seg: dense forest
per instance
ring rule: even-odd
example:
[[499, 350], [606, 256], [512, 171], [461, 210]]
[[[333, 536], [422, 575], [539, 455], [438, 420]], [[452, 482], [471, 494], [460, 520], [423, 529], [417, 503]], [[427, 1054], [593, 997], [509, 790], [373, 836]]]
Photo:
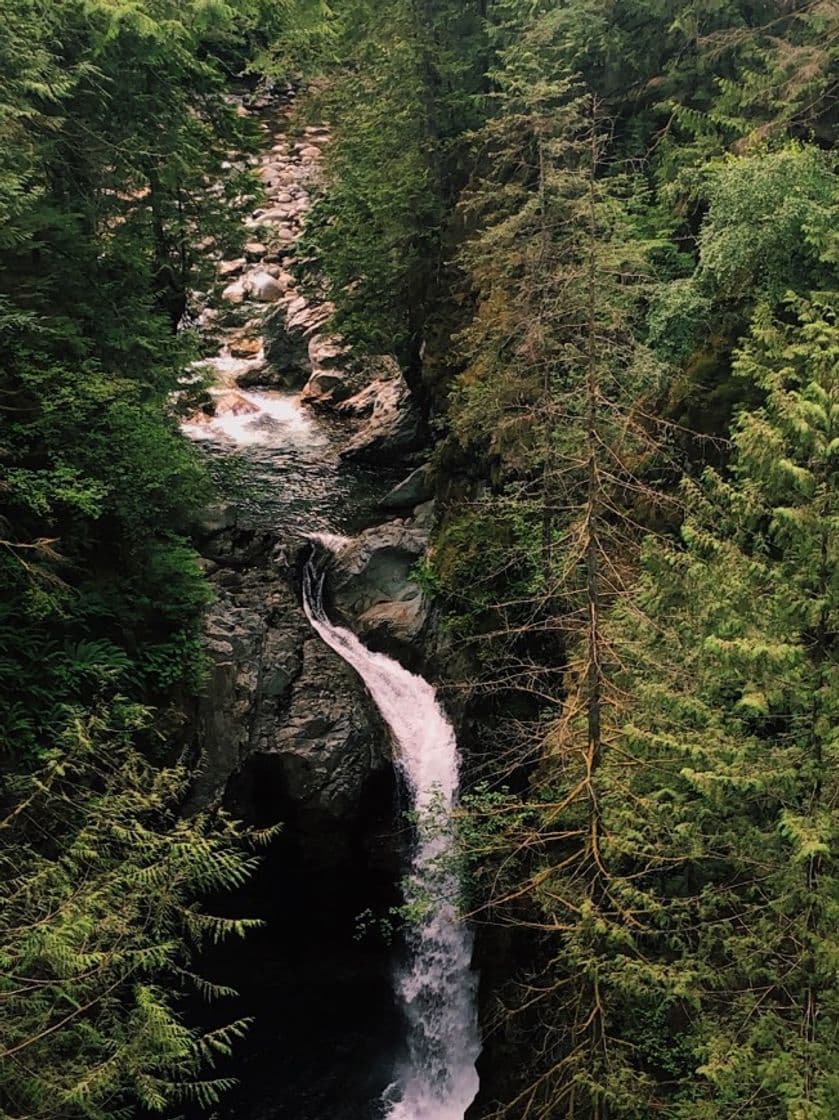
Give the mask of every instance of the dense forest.
[[0, 1010], [0, 1116], [8, 1120], [104, 1120], [149, 1113], [208, 1115], [234, 1090], [235, 1054], [249, 1022], [194, 1009], [229, 989], [201, 973], [201, 948], [228, 939], [227, 957], [247, 952], [250, 920], [213, 904], [244, 883], [284, 833], [238, 823], [223, 805], [191, 810], [190, 712], [208, 677], [201, 619], [214, 594], [196, 540], [219, 477], [178, 428], [206, 391], [192, 373], [200, 345], [184, 324], [192, 295], [213, 280], [212, 251], [237, 255], [260, 181], [229, 155], [257, 151], [262, 136], [232, 94], [293, 87], [296, 128], [329, 122], [329, 143], [294, 268], [300, 285], [326, 285], [334, 328], [358, 356], [393, 355], [421, 415], [436, 502], [431, 542], [414, 575], [437, 612], [438, 677], [461, 716], [465, 787], [457, 821], [465, 914], [477, 933], [484, 1060], [475, 1120], [832, 1120], [839, 1115], [839, 907], [835, 863], [839, 782], [839, 184], [834, 146], [839, 119], [839, 2], [825, 0], [0, 0]]

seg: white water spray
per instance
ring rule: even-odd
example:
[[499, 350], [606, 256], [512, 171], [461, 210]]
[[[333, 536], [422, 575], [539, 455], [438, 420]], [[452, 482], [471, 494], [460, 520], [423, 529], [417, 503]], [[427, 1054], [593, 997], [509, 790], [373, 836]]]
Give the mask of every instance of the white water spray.
[[[477, 1094], [479, 1082], [475, 1067], [480, 1048], [475, 999], [476, 978], [471, 971], [472, 935], [457, 914], [458, 876], [455, 868], [451, 813], [456, 803], [458, 787], [458, 756], [456, 738], [431, 685], [383, 654], [371, 652], [349, 631], [330, 623], [322, 603], [323, 578], [310, 560], [304, 576], [304, 605], [310, 623], [323, 640], [360, 675], [395, 739], [398, 763], [406, 780], [417, 817], [417, 838], [412, 858], [408, 901], [417, 903], [419, 916], [409, 933], [410, 960], [398, 977], [398, 989], [408, 1026], [408, 1059], [385, 1099], [387, 1120], [461, 1120]], [[341, 544], [337, 538], [320, 540], [328, 548]]]

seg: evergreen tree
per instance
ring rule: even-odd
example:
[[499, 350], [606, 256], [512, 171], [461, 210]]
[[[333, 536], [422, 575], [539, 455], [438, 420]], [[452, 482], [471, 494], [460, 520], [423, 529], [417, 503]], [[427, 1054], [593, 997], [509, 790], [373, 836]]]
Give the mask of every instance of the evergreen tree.
[[198, 620], [209, 593], [187, 534], [209, 492], [200, 459], [178, 432], [171, 399], [195, 354], [185, 337], [173, 334], [187, 291], [201, 274], [196, 247], [205, 236], [224, 248], [238, 219], [229, 197], [212, 193], [229, 146], [249, 143], [225, 90], [218, 53], [243, 32], [230, 7], [215, 0], [72, 0], [62, 3], [8, 0], [0, 29], [0, 408], [0, 760], [4, 777], [0, 806], [0, 1111], [4, 1116], [113, 1117], [140, 1107], [161, 1111], [186, 1096], [209, 1106], [225, 1084], [202, 1080], [202, 1070], [242, 1032], [243, 1023], [204, 1036], [183, 1025], [181, 999], [193, 984], [188, 960], [204, 939], [245, 927], [200, 914], [201, 897], [240, 884], [254, 862], [240, 849], [245, 836], [222, 817], [179, 818], [188, 776], [170, 766], [185, 698], [197, 689], [203, 672]]
[[837, 896], [832, 858], [836, 837], [837, 591], [837, 306], [832, 295], [790, 301], [785, 322], [761, 312], [735, 369], [765, 392], [765, 405], [738, 418], [731, 479], [708, 471], [701, 485], [688, 484], [681, 546], [649, 540], [641, 591], [620, 619], [627, 724], [618, 737], [609, 810], [614, 849], [626, 862], [626, 879], [634, 894], [633, 952], [656, 964], [672, 986], [659, 1009], [688, 1036], [698, 1073], [683, 1085], [670, 1109], [678, 1117], [829, 1117], [837, 1110], [835, 939]]
[[[490, 890], [479, 905], [492, 920], [524, 925], [538, 942], [530, 963], [515, 979], [520, 992], [509, 1010], [528, 1040], [530, 1059], [520, 1062], [509, 1113], [543, 1117], [633, 1115], [650, 1099], [646, 1080], [634, 1078], [620, 1040], [622, 999], [596, 958], [622, 940], [605, 849], [602, 764], [608, 745], [608, 713], [617, 703], [615, 654], [604, 627], [605, 611], [626, 592], [626, 575], [637, 547], [639, 511], [653, 494], [643, 476], [653, 468], [660, 443], [647, 406], [658, 390], [661, 370], [637, 339], [653, 249], [632, 217], [632, 183], [609, 167], [596, 101], [578, 91], [572, 79], [552, 83], [542, 76], [562, 52], [551, 14], [533, 24], [501, 58], [499, 110], [480, 136], [482, 176], [468, 194], [469, 217], [480, 229], [462, 254], [476, 289], [476, 312], [463, 337], [469, 359], [452, 410], [454, 432], [470, 453], [492, 458], [497, 486], [461, 516], [474, 542], [465, 555], [438, 563], [438, 578], [451, 606], [460, 610], [485, 658], [481, 686], [510, 697], [531, 695], [531, 718], [515, 720], [511, 753], [496, 759], [493, 770], [526, 785], [521, 795], [507, 800], [493, 792], [470, 802], [480, 861], [496, 850], [485, 871]], [[499, 570], [490, 570], [484, 540], [494, 529]], [[437, 547], [450, 549], [450, 528]]]
[[109, 1118], [127, 1113], [135, 1104], [158, 1113], [185, 1099], [209, 1107], [229, 1083], [207, 1074], [217, 1056], [226, 1054], [248, 1024], [240, 1021], [208, 1033], [186, 1027], [177, 994], [193, 988], [208, 998], [232, 993], [208, 984], [190, 971], [189, 960], [194, 947], [245, 931], [252, 922], [217, 918], [200, 910], [198, 899], [241, 885], [256, 862], [242, 850], [244, 835], [225, 818], [178, 819], [178, 805], [189, 777], [178, 770], [153, 768], [131, 742], [149, 718], [140, 707], [117, 699], [107, 710], [67, 712], [66, 730], [34, 771], [7, 776], [5, 806], [0, 822], [0, 1113], [4, 1117]]
[[[814, 909], [791, 889], [762, 882], [749, 897], [748, 863], [766, 842], [766, 832], [749, 834], [754, 810], [730, 804], [717, 816], [679, 789], [684, 777], [673, 761], [701, 748], [679, 744], [675, 732], [642, 755], [622, 726], [636, 699], [631, 680], [640, 602], [627, 596], [639, 518], [648, 517], [660, 383], [658, 365], [632, 338], [643, 334], [644, 258], [669, 266], [662, 239], [638, 244], [652, 217], [642, 190], [631, 197], [598, 153], [581, 158], [571, 84], [551, 82], [567, 59], [567, 42], [556, 34], [568, 13], [523, 22], [498, 60], [499, 109], [480, 137], [486, 175], [468, 198], [470, 220], [479, 230], [463, 255], [477, 290], [476, 311], [464, 335], [469, 362], [452, 402], [453, 429], [467, 458], [482, 460], [494, 486], [470, 507], [462, 502], [438, 539], [435, 574], [461, 629], [481, 653], [481, 686], [501, 695], [487, 770], [497, 785], [472, 799], [466, 832], [475, 867], [478, 914], [531, 935], [506, 1013], [518, 1074], [508, 1079], [505, 1115], [646, 1118], [652, 1111], [676, 1116], [747, 1115], [808, 1115], [832, 1095], [828, 1040], [798, 1044], [798, 1079], [809, 1062], [819, 1069], [820, 1089], [761, 1090], [769, 1067], [779, 1087], [797, 1061], [781, 1062], [776, 1031], [765, 1042], [766, 1067], [756, 1070], [756, 1050], [744, 1045], [744, 1068], [724, 1063], [726, 1087], [705, 1091], [720, 1055], [739, 1041], [725, 1004], [752, 1008], [762, 993], [743, 994], [744, 973], [721, 968], [715, 939], [723, 916], [735, 924], [725, 946], [742, 969], [763, 934], [748, 922], [761, 906]], [[701, 232], [694, 305], [730, 321], [734, 338], [754, 302], [780, 299], [784, 283], [830, 283], [832, 256], [826, 220], [835, 184], [817, 151], [788, 148], [726, 163], [708, 190], [713, 202]], [[666, 679], [692, 663], [681, 647], [656, 658], [650, 674], [650, 720], [666, 722]], [[719, 612], [718, 576], [712, 571], [697, 595], [710, 616]], [[813, 957], [798, 974], [800, 1015], [789, 1016], [805, 1039], [806, 974]], [[736, 393], [753, 400], [767, 387], [761, 376], [740, 376]], [[723, 851], [742, 817], [740, 861], [725, 862]], [[684, 359], [664, 329], [651, 337], [668, 358]], [[566, 672], [559, 689], [554, 639], [563, 642]], [[741, 504], [726, 522], [741, 534], [747, 520]], [[648, 622], [650, 638], [668, 629], [663, 612]], [[693, 716], [699, 685], [688, 678], [686, 704]], [[709, 521], [719, 529], [722, 514], [704, 498]], [[530, 719], [522, 720], [521, 693], [531, 695]], [[624, 618], [624, 629], [604, 622], [610, 609]], [[735, 368], [744, 373], [751, 350], [745, 345]], [[663, 565], [650, 594], [668, 585]], [[496, 791], [503, 780], [521, 790], [515, 795]], [[754, 229], [755, 215], [765, 210], [771, 218]], [[699, 857], [697, 831], [709, 848]], [[714, 926], [698, 941], [691, 931]], [[799, 601], [792, 617], [807, 618]], [[772, 960], [783, 975], [781, 950]]]
[[334, 135], [327, 151], [327, 187], [311, 214], [304, 246], [311, 249], [328, 276], [331, 295], [338, 307], [337, 324], [357, 345], [375, 351], [397, 353], [413, 389], [422, 393], [422, 355], [429, 318], [440, 296], [446, 230], [462, 172], [457, 158], [462, 132], [478, 119], [474, 102], [480, 86], [480, 5], [438, 0], [389, 0], [384, 4], [350, 0], [337, 8], [323, 62], [325, 88], [316, 99], [317, 112], [330, 122]]

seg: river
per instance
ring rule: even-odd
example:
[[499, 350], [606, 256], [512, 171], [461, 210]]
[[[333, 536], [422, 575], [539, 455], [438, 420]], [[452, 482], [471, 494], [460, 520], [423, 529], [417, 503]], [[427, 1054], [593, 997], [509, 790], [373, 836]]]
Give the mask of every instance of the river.
[[[404, 951], [392, 973], [393, 996], [401, 1014], [404, 1036], [391, 1083], [358, 1120], [462, 1120], [479, 1087], [475, 1063], [480, 1052], [470, 931], [457, 913], [459, 886], [452, 818], [458, 795], [459, 763], [456, 736], [431, 684], [383, 654], [370, 652], [352, 632], [330, 621], [323, 601], [324, 557], [335, 534], [354, 531], [374, 520], [378, 502], [400, 472], [343, 463], [339, 452], [347, 437], [346, 424], [303, 405], [299, 392], [253, 387], [265, 365], [264, 307], [260, 302], [237, 301], [244, 305], [216, 335], [219, 351], [202, 364], [212, 372], [212, 407], [183, 423], [184, 434], [204, 446], [221, 490], [239, 525], [269, 531], [280, 539], [312, 538], [316, 545], [304, 573], [303, 608], [315, 633], [360, 676], [391, 734], [414, 835], [404, 887], [405, 901], [412, 915], [404, 930]], [[276, 266], [255, 259], [242, 265], [237, 283], [247, 290], [249, 276], [279, 275]], [[332, 1120], [303, 1104], [270, 1112], [300, 1120]], [[329, 1078], [333, 1054], [323, 1050], [323, 1076]], [[237, 358], [231, 351], [245, 338], [251, 352]], [[295, 229], [298, 236], [306, 210], [297, 208]], [[295, 201], [295, 183], [285, 182], [291, 206]], [[310, 170], [302, 178], [299, 191], [306, 196]], [[277, 135], [266, 159], [276, 159]]]

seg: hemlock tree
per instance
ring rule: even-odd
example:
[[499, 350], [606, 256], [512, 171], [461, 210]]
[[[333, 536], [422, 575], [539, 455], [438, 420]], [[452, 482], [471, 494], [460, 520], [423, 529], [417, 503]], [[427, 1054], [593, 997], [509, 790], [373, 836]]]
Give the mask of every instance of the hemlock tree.
[[[489, 916], [531, 930], [544, 943], [531, 975], [517, 977], [522, 991], [512, 1029], [521, 1042], [539, 1033], [519, 1091], [498, 1114], [641, 1119], [652, 1112], [680, 1119], [829, 1120], [839, 1106], [836, 841], [839, 822], [837, 768], [839, 561], [839, 327], [835, 294], [790, 300], [783, 321], [761, 311], [736, 360], [736, 372], [764, 392], [766, 404], [739, 416], [730, 478], [708, 471], [701, 484], [685, 483], [681, 542], [649, 537], [638, 591], [620, 597], [601, 629], [611, 671], [601, 715], [599, 764], [582, 775], [597, 798], [596, 812], [580, 813], [571, 754], [545, 755], [530, 782], [529, 797], [493, 792], [475, 797], [465, 831], [472, 858], [493, 885]], [[592, 742], [587, 702], [579, 717], [571, 706], [564, 743]]]
[[329, 281], [331, 295], [337, 306], [337, 324], [359, 348], [398, 355], [413, 390], [421, 392], [422, 353], [429, 316], [440, 296], [446, 234], [462, 172], [458, 159], [463, 131], [480, 118], [476, 99], [480, 88], [482, 48], [480, 4], [437, 0], [347, 0], [336, 5], [321, 59], [324, 81], [316, 97], [317, 111], [333, 128], [333, 139], [326, 151], [327, 183], [310, 216], [304, 245], [312, 248]]
[[[463, 254], [477, 293], [475, 316], [464, 334], [468, 363], [452, 401], [454, 437], [484, 462], [490, 483], [471, 507], [465, 501], [437, 539], [434, 574], [460, 630], [480, 652], [483, 687], [510, 697], [528, 693], [542, 715], [535, 732], [514, 703], [500, 706], [487, 771], [523, 792], [478, 794], [464, 827], [475, 868], [478, 916], [529, 934], [529, 961], [512, 983], [505, 1028], [516, 1041], [517, 1069], [500, 1115], [646, 1118], [652, 1112], [695, 1119], [719, 1115], [807, 1115], [832, 1097], [829, 1042], [806, 1041], [807, 974], [818, 954], [801, 967], [791, 1015], [802, 1043], [776, 1045], [777, 1031], [738, 1059], [722, 1060], [765, 993], [784, 988], [783, 977], [808, 918], [783, 954], [781, 944], [791, 911], [814, 909], [795, 893], [812, 875], [780, 883], [788, 868], [782, 855], [765, 879], [749, 864], [793, 817], [774, 817], [756, 829], [757, 806], [742, 795], [757, 779], [719, 773], [710, 779], [707, 806], [685, 782], [685, 756], [702, 748], [659, 731], [668, 721], [667, 681], [674, 672], [686, 688], [684, 719], [695, 719], [701, 682], [689, 678], [695, 652], [674, 644], [650, 667], [650, 738], [623, 724], [639, 703], [633, 683], [635, 631], [666, 643], [668, 615], [643, 616], [644, 601], [628, 598], [626, 576], [639, 534], [633, 522], [653, 497], [645, 486], [655, 454], [657, 367], [631, 336], [643, 330], [632, 300], [645, 295], [643, 256], [628, 214], [646, 226], [605, 165], [584, 186], [579, 152], [570, 89], [549, 81], [565, 51], [553, 34], [565, 16], [552, 13], [526, 27], [499, 62], [499, 108], [480, 136], [487, 173], [465, 200], [476, 233]], [[710, 307], [735, 300], [741, 320], [767, 295], [777, 300], [783, 275], [828, 279], [832, 258], [824, 221], [832, 196], [828, 162], [812, 151], [789, 148], [724, 163], [711, 177], [715, 205], [700, 238]], [[769, 226], [748, 234], [750, 205], [769, 206], [761, 181], [778, 190], [783, 220], [803, 231], [803, 246], [785, 245]], [[700, 490], [686, 488], [688, 536], [697, 505], [717, 530], [724, 525], [741, 540], [752, 522], [742, 501], [724, 515]], [[711, 570], [684, 611], [723, 612], [725, 579]], [[765, 376], [744, 376], [761, 338], [759, 321], [755, 343], [741, 347], [737, 363], [742, 396], [753, 400], [767, 387]], [[815, 371], [835, 364], [835, 337], [817, 345], [811, 357]], [[832, 318], [817, 312], [797, 339], [814, 341]], [[556, 687], [557, 641], [568, 652], [564, 688]], [[669, 562], [662, 562], [648, 593], [668, 588]], [[820, 1069], [820, 1086], [801, 1093], [808, 1063]], [[775, 250], [770, 275], [757, 266], [764, 244]], [[712, 669], [724, 700], [732, 682], [718, 664]], [[780, 906], [789, 907], [773, 933], [761, 924]], [[752, 959], [777, 936], [770, 965]], [[757, 1039], [775, 1021], [754, 1012]], [[756, 592], [756, 584], [732, 599], [740, 611]], [[806, 629], [807, 611], [799, 600], [789, 612]], [[728, 238], [746, 266], [718, 251]], [[754, 746], [742, 746], [751, 766], [758, 755]], [[676, 556], [655, 538], [649, 549]], [[830, 951], [824, 922], [819, 953]], [[749, 281], [737, 293], [734, 272]], [[611, 608], [624, 624], [605, 622]], [[729, 738], [720, 752], [741, 749]]]
[[240, 886], [256, 863], [243, 849], [246, 835], [222, 816], [179, 819], [178, 807], [189, 778], [179, 770], [155, 768], [138, 752], [132, 741], [149, 720], [147, 711], [117, 699], [106, 710], [68, 712], [66, 730], [35, 771], [7, 776], [5, 806], [0, 818], [0, 1113], [5, 1118], [84, 1118], [103, 1120], [128, 1113], [135, 1104], [157, 1113], [185, 1100], [209, 1107], [231, 1082], [211, 1077], [214, 1058], [226, 1054], [248, 1024], [242, 1020], [208, 1033], [185, 1026], [179, 1005], [185, 992], [196, 989], [205, 999], [233, 994], [204, 981], [190, 970], [190, 956], [202, 943], [245, 932], [254, 922], [217, 918], [199, 909], [200, 898]]
[[623, 664], [626, 720], [607, 766], [609, 793], [604, 806], [608, 858], [622, 868], [629, 938], [621, 960], [623, 972], [659, 971], [658, 995], [653, 988], [623, 1041], [664, 1071], [666, 1050], [656, 1056], [643, 1029], [653, 1020], [666, 1023], [678, 1040], [682, 1079], [666, 1091], [665, 1114], [683, 1119], [828, 1120], [839, 1107], [837, 955], [836, 933], [839, 904], [834, 862], [837, 828], [839, 551], [839, 307], [834, 294], [789, 300], [783, 321], [763, 310], [736, 359], [736, 372], [765, 393], [765, 405], [740, 414], [730, 479], [708, 471], [701, 485], [687, 483], [681, 545], [648, 540], [641, 591], [612, 621]]
[[[604, 759], [612, 741], [618, 664], [603, 618], [616, 599], [623, 596], [640, 535], [638, 519], [655, 496], [648, 482], [661, 448], [649, 404], [659, 389], [661, 370], [638, 340], [643, 298], [650, 286], [649, 245], [632, 217], [632, 184], [609, 167], [597, 103], [569, 81], [546, 80], [559, 49], [551, 12], [501, 57], [499, 112], [480, 133], [480, 174], [466, 198], [469, 218], [479, 229], [462, 253], [476, 292], [476, 312], [462, 339], [468, 361], [451, 408], [455, 436], [493, 463], [496, 486], [462, 514], [463, 538], [476, 526], [471, 551], [449, 558], [451, 527], [438, 542], [437, 577], [454, 610], [476, 627], [470, 638], [489, 664], [480, 687], [531, 698], [530, 719], [511, 718], [511, 743], [496, 743], [494, 771], [525, 787], [521, 795], [472, 797], [466, 830], [484, 897], [477, 903], [482, 917], [531, 930], [532, 958], [516, 977], [508, 1014], [529, 1055], [516, 1069], [517, 1088], [504, 1111], [530, 1117], [639, 1115], [651, 1099], [650, 1078], [636, 1071], [620, 1038], [626, 976], [610, 977], [601, 955], [618, 952], [627, 935], [606, 852]], [[481, 546], [495, 527], [493, 553]], [[498, 558], [499, 570], [489, 571], [489, 557]]]

